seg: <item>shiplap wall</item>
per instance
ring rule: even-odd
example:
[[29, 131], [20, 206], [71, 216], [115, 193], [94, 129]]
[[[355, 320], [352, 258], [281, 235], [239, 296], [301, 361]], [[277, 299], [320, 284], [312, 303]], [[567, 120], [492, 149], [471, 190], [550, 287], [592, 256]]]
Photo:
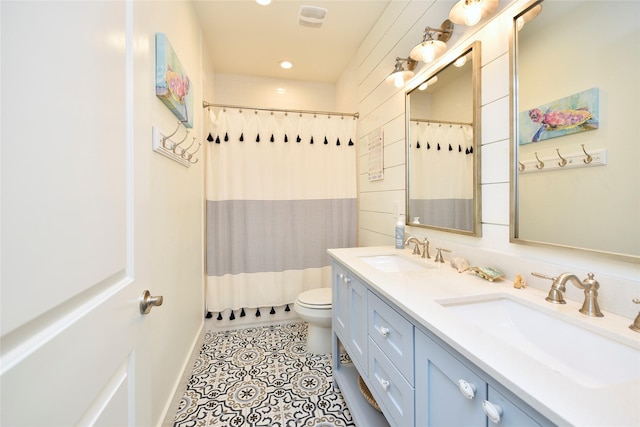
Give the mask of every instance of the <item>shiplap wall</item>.
[[[499, 11], [490, 22], [471, 28], [456, 26], [445, 55], [429, 66], [418, 65], [415, 77], [401, 90], [384, 81], [393, 68], [396, 57], [407, 57], [411, 48], [421, 40], [425, 26], [438, 27], [447, 16], [454, 1], [392, 1], [361, 46], [354, 61], [355, 75], [344, 79], [355, 81], [360, 116], [358, 132], [359, 215], [358, 246], [393, 245], [396, 214], [405, 214], [405, 93], [443, 64], [451, 60], [473, 41], [481, 41], [481, 161], [482, 237], [472, 237], [407, 226], [407, 235], [429, 238], [432, 247], [444, 247], [452, 250], [451, 256], [464, 256], [474, 265], [492, 265], [502, 269], [511, 280], [518, 272], [524, 276], [530, 286], [545, 290], [550, 286], [547, 280], [533, 278], [529, 272], [538, 271], [553, 276], [569, 270], [583, 278], [589, 272], [595, 272], [600, 282], [600, 306], [604, 309], [631, 318], [637, 314], [637, 308], [630, 300], [640, 296], [640, 266], [591, 253], [561, 248], [528, 246], [509, 243], [510, 149], [509, 49], [512, 18], [527, 4], [527, 0], [516, 0], [512, 2], [501, 2]], [[382, 181], [369, 182], [367, 142], [370, 135], [381, 126], [384, 131], [384, 177]], [[582, 302], [582, 291], [567, 287], [566, 298]]]

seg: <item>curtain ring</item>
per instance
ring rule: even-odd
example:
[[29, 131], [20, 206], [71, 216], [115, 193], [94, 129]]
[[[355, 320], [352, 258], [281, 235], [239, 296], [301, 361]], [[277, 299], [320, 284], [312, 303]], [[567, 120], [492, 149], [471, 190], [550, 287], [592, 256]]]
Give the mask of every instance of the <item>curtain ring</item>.
[[536, 168], [540, 170], [544, 168], [544, 164], [539, 158], [536, 151], [536, 153], [534, 153], [536, 158], [538, 162], [538, 165], [537, 163]]
[[567, 163], [567, 160], [560, 155], [559, 150], [557, 147], [556, 149], [558, 156], [558, 157], [562, 160], [558, 162], [558, 164], [560, 167], [564, 167]]
[[583, 161], [586, 164], [588, 164], [592, 162], [593, 158], [590, 154], [587, 153], [584, 147], [584, 144], [582, 144], [582, 149], [586, 157]]

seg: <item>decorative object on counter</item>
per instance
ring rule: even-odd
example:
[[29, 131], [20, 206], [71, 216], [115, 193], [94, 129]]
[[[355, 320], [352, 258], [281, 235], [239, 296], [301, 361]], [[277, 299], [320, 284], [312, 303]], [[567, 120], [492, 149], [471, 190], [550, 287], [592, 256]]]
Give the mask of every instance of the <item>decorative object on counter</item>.
[[405, 233], [404, 216], [399, 214], [398, 219], [395, 228], [395, 245], [396, 249], [404, 249], [405, 245], [404, 237]]
[[475, 267], [469, 267], [462, 271], [470, 271], [474, 273], [478, 276], [482, 278], [491, 282], [504, 277], [504, 273], [501, 271], [493, 267], [479, 267], [473, 266]]
[[442, 254], [443, 250], [445, 252], [451, 252], [450, 250], [441, 248], [436, 248], [437, 252], [435, 257], [434, 262], [439, 263], [443, 263], [445, 262], [444, 258]]
[[[632, 330], [640, 333], [640, 312], [636, 317], [633, 323], [628, 327]], [[640, 299], [636, 298], [635, 298], [631, 301], [636, 304], [640, 304]]]
[[522, 275], [521, 274], [517, 274], [514, 280], [514, 288], [518, 289], [522, 289], [526, 287], [526, 281]]
[[455, 257], [451, 259], [450, 263], [452, 268], [456, 268], [458, 272], [461, 272], [465, 270], [470, 266], [469, 262], [465, 259], [461, 257]]
[[375, 409], [379, 412], [382, 412], [378, 404], [365, 383], [361, 376], [358, 376], [358, 385], [361, 393], [367, 402]]

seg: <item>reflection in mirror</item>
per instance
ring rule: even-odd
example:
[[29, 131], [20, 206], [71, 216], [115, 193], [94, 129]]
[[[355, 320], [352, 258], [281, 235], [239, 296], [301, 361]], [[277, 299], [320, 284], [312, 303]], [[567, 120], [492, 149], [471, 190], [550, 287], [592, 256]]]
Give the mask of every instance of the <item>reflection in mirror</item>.
[[407, 223], [413, 226], [432, 228], [472, 235], [480, 235], [479, 214], [479, 192], [477, 175], [479, 158], [478, 130], [476, 125], [478, 121], [479, 55], [479, 42], [475, 42], [453, 61], [444, 66], [407, 94], [406, 104], [407, 130]]
[[562, 1], [544, 1], [513, 20], [513, 69], [514, 111], [512, 189], [512, 241], [530, 244], [547, 244], [583, 249], [616, 255], [632, 261], [640, 261], [640, 78], [640, 2], [613, 1], [566, 2]]

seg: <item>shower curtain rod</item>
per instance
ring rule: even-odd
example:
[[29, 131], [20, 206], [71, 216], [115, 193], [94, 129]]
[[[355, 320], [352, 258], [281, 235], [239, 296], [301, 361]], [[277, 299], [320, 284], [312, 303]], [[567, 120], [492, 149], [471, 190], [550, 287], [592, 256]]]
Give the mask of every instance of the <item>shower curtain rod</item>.
[[359, 112], [354, 113], [332, 112], [320, 111], [298, 110], [293, 110], [270, 108], [266, 108], [252, 107], [232, 105], [218, 104], [213, 104], [203, 100], [203, 108], [215, 107], [224, 108], [231, 108], [238, 109], [253, 110], [275, 112], [293, 113], [308, 114], [316, 114], [333, 116], [350, 117], [359, 118]]
[[448, 121], [433, 120], [425, 119], [411, 119], [410, 121], [414, 122], [433, 123], [441, 124], [460, 125], [464, 125], [473, 126], [473, 123], [456, 122]]

